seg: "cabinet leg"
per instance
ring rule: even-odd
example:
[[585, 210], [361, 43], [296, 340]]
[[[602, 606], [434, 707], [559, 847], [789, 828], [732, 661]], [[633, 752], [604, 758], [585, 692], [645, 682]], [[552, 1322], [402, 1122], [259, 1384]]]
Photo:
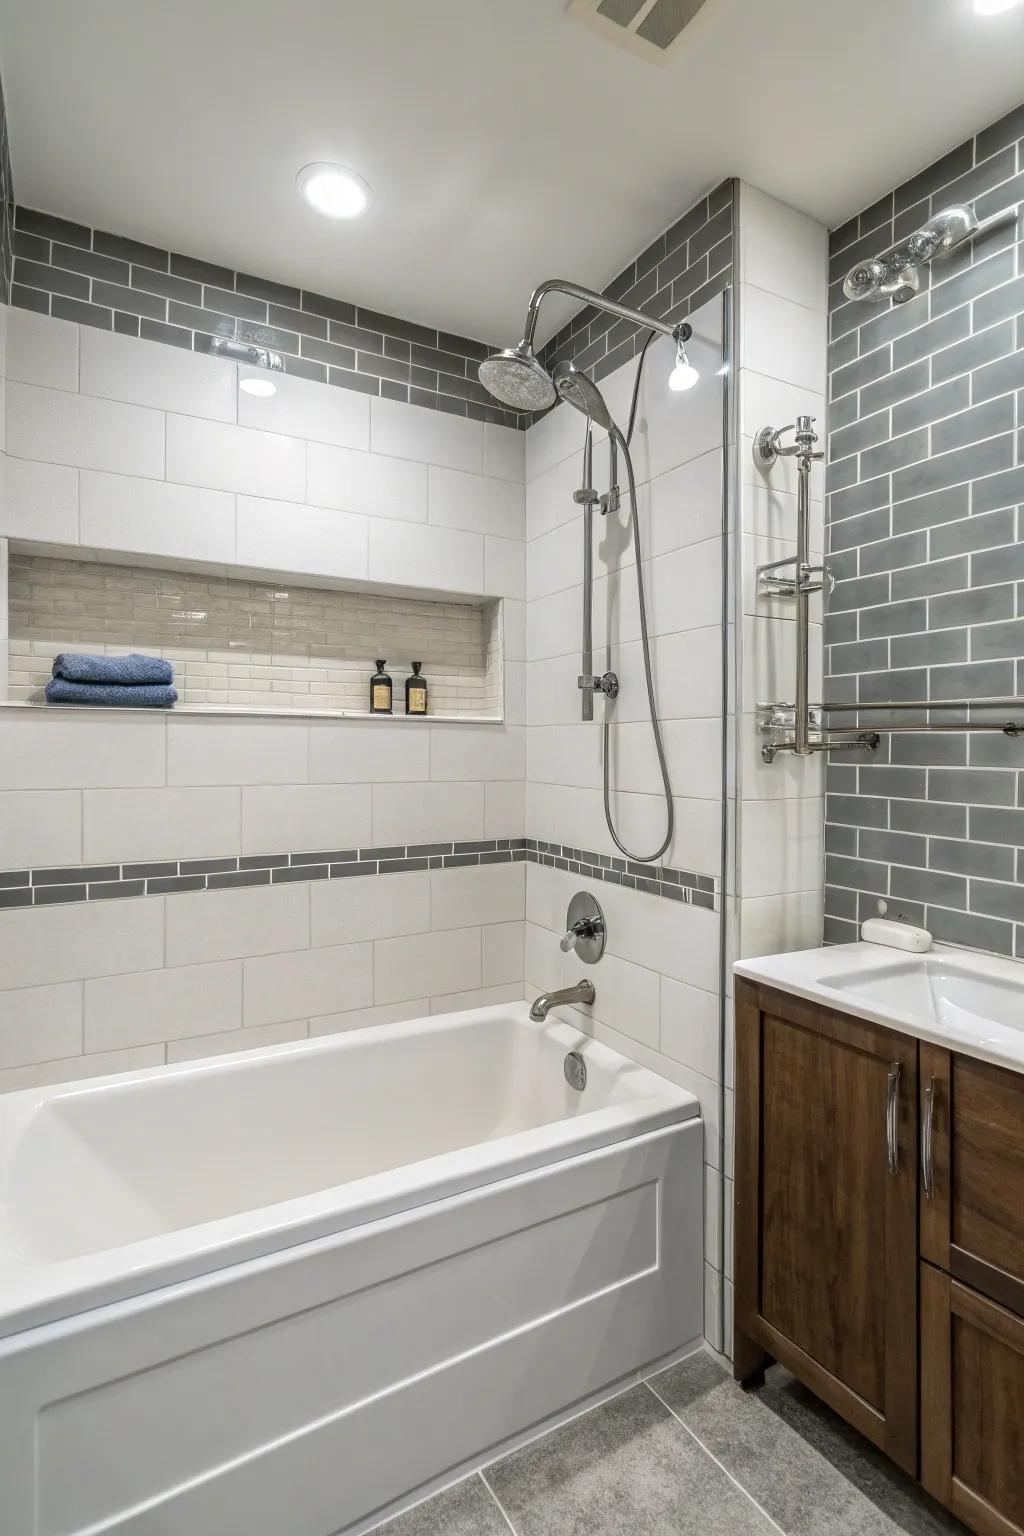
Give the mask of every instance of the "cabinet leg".
[[746, 1388], [755, 1389], [764, 1385], [764, 1374], [766, 1365], [770, 1363], [770, 1358], [755, 1342], [742, 1332], [734, 1329], [733, 1348], [733, 1371], [734, 1379]]

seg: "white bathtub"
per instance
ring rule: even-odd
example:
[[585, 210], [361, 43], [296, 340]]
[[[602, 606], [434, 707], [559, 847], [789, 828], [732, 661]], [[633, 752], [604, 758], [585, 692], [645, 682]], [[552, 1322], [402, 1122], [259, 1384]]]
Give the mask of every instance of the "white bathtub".
[[[701, 1334], [702, 1238], [701, 1126], [692, 1096], [563, 1025], [531, 1023], [524, 1003], [398, 1024], [232, 1056], [0, 1098], [0, 1519], [6, 1536], [321, 1536], [365, 1530], [421, 1491], [652, 1362], [679, 1352]], [[569, 1048], [585, 1055], [589, 1080], [582, 1094], [566, 1084], [561, 1067]]]

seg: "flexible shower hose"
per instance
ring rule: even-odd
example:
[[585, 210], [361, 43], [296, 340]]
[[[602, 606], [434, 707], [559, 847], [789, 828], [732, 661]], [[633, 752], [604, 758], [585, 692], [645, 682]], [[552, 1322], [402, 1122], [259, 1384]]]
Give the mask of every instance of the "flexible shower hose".
[[610, 726], [607, 704], [603, 728], [603, 795], [606, 823], [614, 844], [627, 858], [639, 863], [653, 864], [665, 853], [672, 841], [674, 830], [674, 807], [668, 767], [656, 702], [652, 672], [643, 575], [641, 540], [635, 479], [629, 446], [635, 423], [639, 391], [647, 349], [655, 334], [651, 331], [641, 351], [634, 383], [628, 427], [625, 437], [619, 428], [614, 426], [612, 435], [624, 457], [629, 488], [643, 659], [650, 717], [663, 785], [666, 808], [666, 830], [663, 841], [653, 853], [646, 855], [631, 851], [619, 837], [614, 824], [610, 800]]

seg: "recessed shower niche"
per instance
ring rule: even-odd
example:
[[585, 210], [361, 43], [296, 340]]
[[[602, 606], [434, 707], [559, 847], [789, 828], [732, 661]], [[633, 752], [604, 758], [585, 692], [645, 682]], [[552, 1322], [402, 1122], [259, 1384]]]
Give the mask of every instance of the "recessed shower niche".
[[54, 655], [71, 649], [116, 654], [135, 649], [171, 661], [181, 708], [362, 714], [368, 711], [370, 681], [377, 658], [385, 657], [394, 682], [394, 713], [404, 713], [404, 679], [418, 660], [429, 687], [429, 715], [438, 718], [501, 720], [503, 713], [501, 600], [435, 597], [302, 585], [287, 577], [236, 576], [89, 559], [56, 558], [12, 549], [9, 558], [8, 591], [9, 626], [8, 701], [42, 705]]

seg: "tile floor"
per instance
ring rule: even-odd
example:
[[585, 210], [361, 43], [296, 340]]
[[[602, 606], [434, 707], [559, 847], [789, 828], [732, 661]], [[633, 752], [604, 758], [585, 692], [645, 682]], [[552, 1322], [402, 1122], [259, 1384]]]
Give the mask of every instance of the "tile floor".
[[699, 1353], [434, 1497], [381, 1528], [377, 1536], [510, 1536], [634, 1536], [812, 1536], [951, 1536], [965, 1529], [927, 1498], [916, 1486], [781, 1369], [773, 1367], [761, 1392], [744, 1393], [710, 1354]]

